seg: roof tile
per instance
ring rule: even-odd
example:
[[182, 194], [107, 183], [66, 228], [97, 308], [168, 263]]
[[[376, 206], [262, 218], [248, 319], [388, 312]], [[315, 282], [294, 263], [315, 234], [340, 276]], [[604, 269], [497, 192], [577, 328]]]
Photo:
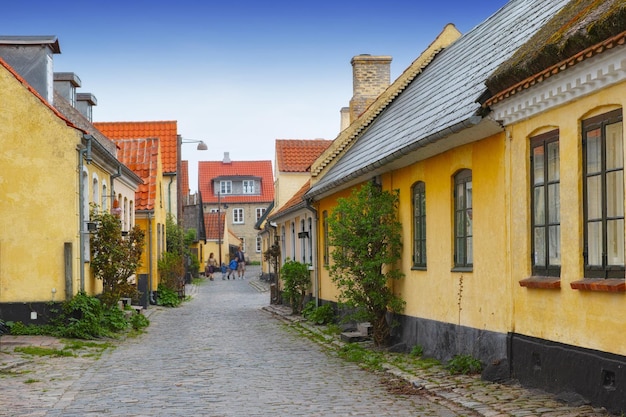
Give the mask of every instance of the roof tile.
[[276, 149], [276, 163], [278, 172], [308, 172], [312, 163], [316, 160], [318, 156], [328, 148], [332, 144], [333, 140], [315, 139], [311, 140], [295, 139], [277, 139], [275, 147]]
[[106, 136], [113, 140], [120, 139], [157, 138], [160, 140], [162, 164], [163, 164], [163, 174], [173, 173], [177, 173], [178, 148], [177, 144], [178, 142], [177, 121], [144, 121], [136, 122], [131, 121], [127, 122], [95, 122], [92, 124]]
[[271, 160], [263, 161], [233, 161], [229, 163], [224, 163], [221, 161], [200, 161], [198, 165], [198, 186], [204, 203], [217, 203], [218, 200], [217, 193], [213, 188], [213, 179], [220, 177], [257, 177], [261, 179], [261, 193], [258, 195], [221, 195], [221, 202], [241, 203], [270, 202], [274, 200], [274, 185]]
[[118, 139], [116, 141], [120, 148], [118, 155], [118, 159], [139, 176], [145, 183], [140, 184], [135, 194], [135, 210], [154, 210], [157, 191], [158, 160], [159, 148], [159, 140], [155, 138], [143, 138], [141, 139]]

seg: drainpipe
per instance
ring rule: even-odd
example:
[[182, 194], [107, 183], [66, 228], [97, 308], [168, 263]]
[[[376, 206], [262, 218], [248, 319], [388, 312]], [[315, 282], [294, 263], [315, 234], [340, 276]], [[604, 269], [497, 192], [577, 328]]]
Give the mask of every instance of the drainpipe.
[[151, 227], [152, 219], [152, 214], [150, 211], [148, 214], [148, 241], [149, 275], [148, 283], [149, 299], [148, 298], [149, 304], [154, 303], [152, 286], [153, 276], [153, 263], [152, 265], [153, 260], [152, 239], [152, 225]]
[[117, 173], [113, 174], [110, 176], [111, 190], [111, 195], [112, 199], [111, 202], [111, 208], [113, 204], [113, 198], [114, 200], [116, 196], [115, 193], [114, 184], [114, 180], [122, 175], [121, 172], [121, 164], [118, 164], [117, 169]]
[[[319, 279], [318, 268], [319, 264], [318, 257], [317, 239], [313, 239], [312, 235], [310, 240], [316, 244], [311, 246], [311, 251], [314, 251], [313, 246], [315, 246], [315, 252], [313, 269], [313, 289], [315, 296], [315, 303], [316, 307], [319, 307]], [[311, 232], [313, 234], [313, 230], [317, 231], [318, 221], [318, 211], [311, 205], [312, 199], [306, 199], [305, 202], [306, 208], [313, 213], [314, 222], [314, 226]], [[314, 234], [317, 235], [317, 233]]]
[[[168, 213], [172, 213], [171, 205], [172, 195], [172, 187], [174, 179], [174, 177], [170, 177], [170, 180], [168, 186]], [[181, 197], [176, 197], [179, 198]]]
[[80, 290], [81, 292], [85, 290], [85, 273], [84, 269], [85, 263], [85, 256], [86, 236], [89, 232], [85, 228], [88, 213], [85, 213], [85, 202], [87, 197], [84, 192], [84, 182], [83, 169], [84, 165], [83, 160], [87, 161], [87, 164], [91, 164], [92, 160], [92, 155], [91, 151], [93, 136], [91, 135], [83, 134], [83, 138], [86, 142], [86, 147], [79, 151], [79, 237], [80, 269]]

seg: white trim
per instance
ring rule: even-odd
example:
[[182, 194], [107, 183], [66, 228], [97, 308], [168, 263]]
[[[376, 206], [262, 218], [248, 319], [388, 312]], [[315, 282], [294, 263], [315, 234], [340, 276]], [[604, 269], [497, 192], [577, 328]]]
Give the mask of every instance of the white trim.
[[537, 82], [534, 86], [519, 92], [493, 105], [491, 118], [504, 124], [509, 125], [535, 116], [556, 107], [579, 99], [585, 96], [618, 83], [626, 81], [626, 45], [621, 45], [597, 55], [555, 75]]

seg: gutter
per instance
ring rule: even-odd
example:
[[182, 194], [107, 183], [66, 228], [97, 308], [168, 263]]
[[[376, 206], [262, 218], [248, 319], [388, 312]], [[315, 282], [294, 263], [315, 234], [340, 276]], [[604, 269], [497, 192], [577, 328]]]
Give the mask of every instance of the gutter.
[[483, 119], [480, 115], [474, 115], [469, 118], [448, 127], [431, 135], [421, 139], [395, 151], [381, 159], [375, 161], [364, 167], [350, 173], [344, 177], [333, 181], [318, 189], [314, 189], [315, 186], [305, 194], [304, 199], [311, 200], [320, 195], [350, 181], [369, 174], [381, 167], [397, 160], [419, 149], [427, 146], [461, 131], [478, 125]]

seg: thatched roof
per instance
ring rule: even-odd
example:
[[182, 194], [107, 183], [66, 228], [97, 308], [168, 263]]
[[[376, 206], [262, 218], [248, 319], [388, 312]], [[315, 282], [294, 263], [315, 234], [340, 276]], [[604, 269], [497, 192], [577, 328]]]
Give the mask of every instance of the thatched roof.
[[537, 73], [611, 37], [626, 31], [626, 0], [572, 0], [508, 60], [501, 65], [487, 80], [486, 84], [492, 94], [496, 94]]

